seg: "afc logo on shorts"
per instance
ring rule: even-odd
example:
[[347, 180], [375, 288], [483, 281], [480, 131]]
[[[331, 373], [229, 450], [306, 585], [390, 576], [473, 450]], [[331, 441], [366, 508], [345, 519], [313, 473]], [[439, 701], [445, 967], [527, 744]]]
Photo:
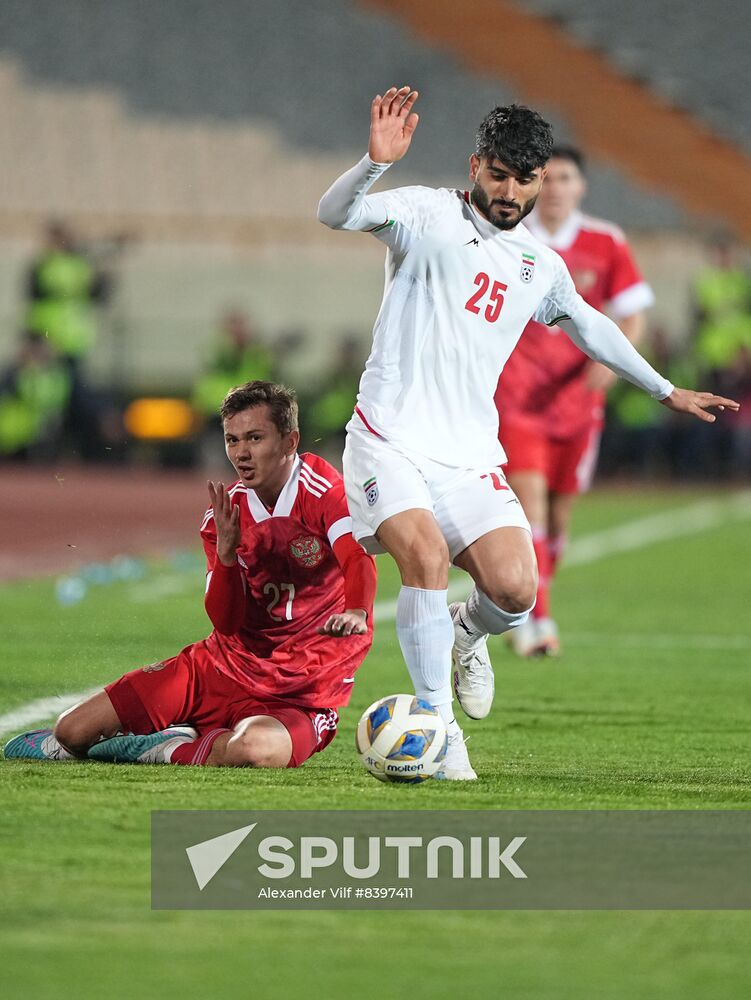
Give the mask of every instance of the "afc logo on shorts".
[[379, 497], [379, 492], [376, 477], [372, 477], [363, 484], [363, 490], [364, 490], [367, 502], [370, 507], [374, 506]]
[[289, 542], [289, 550], [292, 557], [302, 565], [308, 568], [312, 568], [320, 564], [324, 556], [323, 547], [321, 541], [317, 537], [313, 536], [300, 535]]

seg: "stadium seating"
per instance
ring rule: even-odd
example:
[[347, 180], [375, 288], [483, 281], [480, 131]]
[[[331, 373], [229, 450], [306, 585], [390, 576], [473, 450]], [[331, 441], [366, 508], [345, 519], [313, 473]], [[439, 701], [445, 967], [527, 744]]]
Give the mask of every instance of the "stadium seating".
[[584, 44], [601, 50], [623, 71], [642, 80], [669, 101], [705, 119], [714, 129], [751, 151], [751, 99], [749, 95], [748, 40], [751, 35], [751, 6], [744, 0], [726, 0], [720, 5], [706, 3], [701, 0], [631, 0], [626, 5], [619, 0], [600, 0], [595, 4], [582, 0], [529, 0], [524, 4], [528, 10], [555, 19]]
[[[11, 332], [19, 314], [18, 297], [23, 268], [48, 216], [68, 217], [89, 238], [127, 232], [136, 238], [120, 265], [111, 326], [127, 329], [127, 358], [104, 335], [93, 363], [104, 381], [112, 370], [142, 390], [152, 389], [151, 378], [176, 386], [188, 384], [211, 336], [216, 315], [231, 302], [249, 310], [269, 333], [306, 328], [310, 346], [293, 359], [302, 372], [321, 363], [320, 344], [338, 330], [369, 329], [380, 292], [375, 261], [381, 250], [365, 241], [339, 240], [315, 222], [316, 201], [333, 178], [365, 149], [369, 98], [390, 83], [410, 82], [421, 89], [419, 135], [408, 158], [388, 178], [396, 183], [463, 184], [478, 117], [495, 104], [525, 99], [509, 82], [470, 71], [454, 55], [424, 42], [393, 18], [345, 0], [252, 0], [222, 0], [220, 17], [208, 0], [140, 0], [95, 4], [80, 0], [34, 0], [32, 18], [26, 0], [6, 0], [0, 7], [0, 114], [6, 151], [0, 199], [5, 238], [0, 247], [0, 323]], [[672, 200], [626, 176], [616, 162], [591, 163], [588, 210], [619, 222], [630, 231], [685, 232], [692, 220]], [[661, 245], [649, 253], [657, 268], [665, 270], [665, 288], [658, 289], [667, 324], [685, 311], [675, 283], [675, 255]], [[575, 0], [531, 0], [538, 12], [574, 18]], [[574, 128], [550, 107], [543, 107], [560, 140], [577, 140]], [[290, 296], [284, 283], [294, 273], [297, 296]], [[0, 340], [0, 355], [7, 356], [13, 339]], [[331, 287], [348, 289], [348, 296], [331, 296]], [[681, 245], [680, 266], [692, 255]]]
[[[23, 17], [23, 0], [11, 0], [0, 7], [0, 76], [7, 140], [18, 151], [1, 208], [137, 215], [176, 222], [175, 217], [236, 218], [276, 215], [302, 219], [340, 163], [364, 147], [369, 96], [390, 82], [406, 80], [421, 88], [422, 131], [401, 176], [429, 183], [462, 183], [478, 116], [496, 104], [521, 99], [510, 85], [465, 71], [452, 57], [417, 41], [392, 20], [338, 0], [276, 2], [272, 0], [223, 0], [220, 19], [203, 0], [162, 0], [159, 5], [140, 3], [91, 5], [81, 0], [35, 0], [35, 18]], [[672, 205], [631, 183], [616, 167], [593, 164], [591, 208], [632, 226], [681, 226], [685, 216]], [[571, 128], [547, 107], [559, 138], [571, 138]], [[44, 154], [40, 161], [35, 144], [43, 136]]]

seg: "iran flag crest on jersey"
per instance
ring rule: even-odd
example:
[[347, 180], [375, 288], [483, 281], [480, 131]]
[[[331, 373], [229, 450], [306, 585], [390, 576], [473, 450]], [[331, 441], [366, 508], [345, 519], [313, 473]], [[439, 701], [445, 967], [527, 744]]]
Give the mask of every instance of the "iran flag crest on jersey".
[[520, 274], [521, 280], [526, 283], [530, 283], [533, 279], [534, 275], [535, 261], [535, 256], [526, 252], [523, 252]]

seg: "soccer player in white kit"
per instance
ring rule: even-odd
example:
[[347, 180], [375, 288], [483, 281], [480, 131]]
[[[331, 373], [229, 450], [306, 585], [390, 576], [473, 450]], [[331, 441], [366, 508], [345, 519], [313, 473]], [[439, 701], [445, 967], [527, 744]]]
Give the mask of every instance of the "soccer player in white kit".
[[[521, 222], [535, 204], [552, 148], [552, 129], [535, 111], [517, 106], [495, 109], [482, 122], [470, 164], [473, 192], [410, 186], [368, 196], [369, 187], [408, 150], [419, 116], [412, 111], [418, 92], [394, 87], [372, 101], [368, 155], [333, 183], [319, 203], [319, 219], [332, 228], [372, 232], [387, 248], [385, 291], [344, 452], [344, 476], [354, 535], [369, 552], [388, 551], [398, 563], [402, 581], [396, 616], [397, 635], [417, 695], [438, 708], [449, 729], [449, 749], [438, 777], [454, 780], [476, 779], [452, 705], [450, 660], [454, 663], [454, 689], [465, 713], [476, 720], [489, 714], [495, 685], [485, 640], [524, 623], [535, 601], [537, 571], [529, 524], [501, 469], [505, 457], [497, 437], [498, 419], [493, 397], [501, 371], [529, 319], [560, 325], [580, 348], [673, 409], [714, 421], [706, 407], [737, 408], [738, 404], [714, 395], [675, 388], [639, 355], [615, 324], [582, 300], [560, 256], [533, 237]], [[468, 572], [476, 584], [466, 602], [447, 607], [448, 570], [450, 562]]]

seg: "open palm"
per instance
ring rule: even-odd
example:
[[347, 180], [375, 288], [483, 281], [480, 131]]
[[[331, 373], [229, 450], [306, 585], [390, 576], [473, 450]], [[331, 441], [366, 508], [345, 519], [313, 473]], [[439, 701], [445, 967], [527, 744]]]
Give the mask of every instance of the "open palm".
[[392, 87], [382, 96], [377, 94], [371, 105], [371, 121], [368, 154], [373, 161], [380, 163], [390, 163], [401, 159], [407, 151], [419, 119], [419, 115], [410, 112], [419, 93], [406, 86], [399, 89]]

